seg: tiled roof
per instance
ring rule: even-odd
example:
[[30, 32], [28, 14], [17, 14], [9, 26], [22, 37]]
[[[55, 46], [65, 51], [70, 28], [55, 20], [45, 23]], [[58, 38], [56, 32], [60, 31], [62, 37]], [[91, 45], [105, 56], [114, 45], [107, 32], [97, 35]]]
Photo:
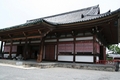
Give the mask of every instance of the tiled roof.
[[91, 10], [90, 8], [82, 12], [80, 11], [73, 12], [66, 14], [59, 15], [51, 17], [45, 18], [44, 19], [46, 22], [58, 25], [65, 24], [69, 24], [81, 22], [86, 21], [92, 20], [105, 17], [111, 15], [115, 13], [120, 12], [120, 8], [117, 10], [112, 12], [108, 11], [108, 12], [102, 14], [98, 14], [99, 12], [99, 7], [97, 6], [93, 6], [95, 7], [91, 7]]
[[23, 24], [17, 25], [11, 27], [0, 29], [0, 32], [5, 31], [16, 29], [20, 28], [29, 27], [29, 25], [33, 25], [39, 22], [43, 22], [39, 20], [40, 21], [29, 22], [28, 24], [28, 22]]
[[[44, 20], [47, 22], [55, 24], [61, 24], [72, 23], [80, 21], [89, 19], [91, 14], [93, 16], [94, 15], [98, 15], [100, 11], [99, 9], [99, 5], [96, 6], [94, 6], [82, 9], [73, 11], [60, 14], [47, 17], [42, 18]], [[41, 20], [41, 18], [40, 18], [37, 19], [29, 20], [26, 22], [35, 22]]]
[[58, 24], [64, 24], [77, 22], [86, 20], [91, 19], [91, 15], [93, 18], [93, 15], [98, 15], [100, 11], [99, 10], [99, 6], [97, 6], [99, 5], [95, 6], [83, 9], [70, 12], [62, 14], [49, 17], [44, 18], [45, 21]]
[[108, 16], [117, 12], [120, 12], [120, 9], [117, 10], [112, 12], [109, 11], [105, 13], [101, 14], [99, 14], [100, 12], [99, 5], [95, 6], [94, 6], [82, 9], [69, 12], [60, 14], [47, 17], [40, 18], [26, 21], [29, 23], [32, 22], [41, 21], [39, 20], [44, 19], [42, 20], [50, 24], [56, 25], [67, 24], [80, 22], [92, 20], [100, 18], [107, 16]]

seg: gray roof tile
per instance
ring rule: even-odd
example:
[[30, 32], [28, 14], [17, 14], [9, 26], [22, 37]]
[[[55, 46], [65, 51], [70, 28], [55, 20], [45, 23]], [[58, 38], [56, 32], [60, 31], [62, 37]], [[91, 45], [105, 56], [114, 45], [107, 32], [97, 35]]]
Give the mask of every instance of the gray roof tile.
[[[65, 13], [60, 14], [47, 17], [42, 18], [47, 22], [55, 24], [61, 24], [72, 23], [86, 20], [91, 18], [90, 15], [98, 15], [99, 13], [99, 9], [100, 11], [99, 6], [100, 5], [94, 6], [82, 9], [78, 10]], [[41, 18], [37, 19], [30, 20], [27, 22], [30, 22], [39, 21]], [[82, 19], [82, 14], [84, 16]]]
[[[86, 21], [92, 20], [100, 18], [111, 15], [117, 12], [120, 12], [120, 9], [117, 10], [112, 12], [107, 12], [102, 14], [98, 14], [99, 12], [99, 7], [97, 6], [95, 7], [92, 8], [94, 9], [90, 9], [83, 11], [79, 11], [73, 12], [63, 15], [64, 14], [51, 17], [45, 18], [44, 19], [45, 21], [49, 23], [56, 24], [65, 24], [74, 23]], [[82, 18], [81, 15], [85, 16]]]

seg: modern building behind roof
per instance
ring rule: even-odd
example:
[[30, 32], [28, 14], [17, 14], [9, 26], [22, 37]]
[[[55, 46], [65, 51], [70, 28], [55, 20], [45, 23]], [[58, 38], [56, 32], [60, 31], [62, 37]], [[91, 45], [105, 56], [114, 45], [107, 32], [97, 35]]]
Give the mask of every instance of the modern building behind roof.
[[[17, 55], [21, 54], [23, 56], [24, 60], [29, 59], [35, 59], [39, 62], [43, 61], [44, 60], [53, 61], [57, 61], [78, 62], [85, 62], [94, 63], [98, 60], [105, 60], [106, 58], [106, 46], [110, 45], [111, 44], [118, 44], [120, 41], [120, 9], [117, 10], [112, 12], [109, 11], [105, 13], [101, 14], [100, 15], [100, 10], [99, 5], [95, 6], [94, 6], [82, 9], [64, 13], [56, 15], [40, 18], [31, 20], [27, 20], [27, 22], [23, 24], [7, 28], [1, 29], [0, 32], [0, 40], [2, 41], [1, 48], [1, 53], [3, 53], [3, 57], [6, 57], [6, 55], [9, 55], [9, 59], [13, 57], [13, 55]], [[2, 51], [3, 46], [4, 47], [4, 51], [2, 52]], [[4, 45], [2, 44], [5, 43]]]

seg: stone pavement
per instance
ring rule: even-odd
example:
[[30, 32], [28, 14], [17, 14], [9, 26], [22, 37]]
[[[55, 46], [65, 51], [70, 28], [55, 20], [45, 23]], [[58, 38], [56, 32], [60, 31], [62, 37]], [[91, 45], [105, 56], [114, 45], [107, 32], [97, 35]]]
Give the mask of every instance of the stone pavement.
[[32, 60], [28, 61], [22, 61], [14, 60], [10, 60], [0, 59], [0, 63], [9, 64], [20, 66], [28, 67], [32, 67], [45, 68], [51, 68], [58, 67], [69, 68], [82, 69], [91, 70], [106, 71], [113, 71], [114, 73], [115, 69], [115, 65], [110, 65], [96, 64], [87, 64], [77, 63], [73, 63], [59, 62], [50, 62], [44, 61], [40, 63], [36, 63], [38, 62]]
[[104, 71], [88, 70], [79, 69], [65, 68], [60, 68], [58, 67], [54, 68], [50, 68], [42, 69], [34, 67], [28, 67], [26, 68], [22, 66], [19, 66], [7, 64], [1, 64], [0, 62], [0, 80], [120, 80], [120, 72], [112, 72]]

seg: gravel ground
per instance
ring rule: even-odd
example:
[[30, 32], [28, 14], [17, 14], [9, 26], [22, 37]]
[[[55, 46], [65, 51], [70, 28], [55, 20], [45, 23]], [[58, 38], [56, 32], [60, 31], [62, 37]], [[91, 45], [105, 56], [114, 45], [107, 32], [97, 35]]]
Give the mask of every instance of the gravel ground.
[[118, 72], [109, 72], [103, 71], [87, 70], [78, 69], [62, 68], [53, 68], [41, 69], [33, 67], [27, 68], [26, 68], [22, 66], [16, 66], [4, 64], [0, 64], [0, 80], [120, 80], [120, 71]]

